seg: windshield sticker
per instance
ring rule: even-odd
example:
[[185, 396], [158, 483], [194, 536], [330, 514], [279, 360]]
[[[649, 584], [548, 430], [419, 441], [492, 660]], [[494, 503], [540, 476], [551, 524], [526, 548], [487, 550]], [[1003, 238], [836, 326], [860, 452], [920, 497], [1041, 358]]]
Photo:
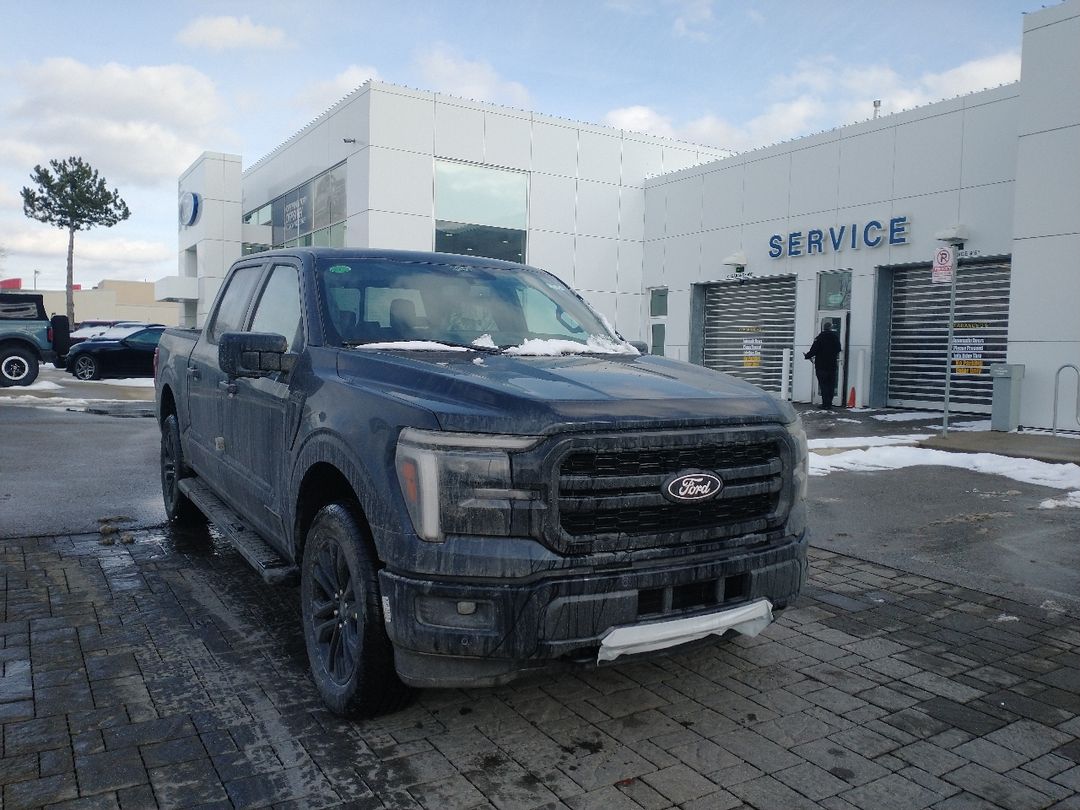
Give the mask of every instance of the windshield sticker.
[[344, 265], [334, 265], [336, 266], [331, 266], [328, 270], [329, 273], [338, 274], [350, 273], [352, 269], [350, 266]]

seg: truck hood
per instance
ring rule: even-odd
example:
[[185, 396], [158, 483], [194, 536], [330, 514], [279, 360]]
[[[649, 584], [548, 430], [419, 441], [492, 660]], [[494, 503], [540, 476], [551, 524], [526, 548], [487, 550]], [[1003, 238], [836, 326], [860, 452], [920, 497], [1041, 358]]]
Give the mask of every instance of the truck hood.
[[791, 418], [789, 407], [753, 385], [703, 367], [653, 356], [602, 355], [571, 355], [552, 357], [514, 356], [468, 352], [428, 352], [355, 349], [338, 352], [338, 375], [346, 381], [432, 412], [444, 430], [538, 435], [569, 430], [656, 427], [684, 427], [730, 423], [784, 422]]

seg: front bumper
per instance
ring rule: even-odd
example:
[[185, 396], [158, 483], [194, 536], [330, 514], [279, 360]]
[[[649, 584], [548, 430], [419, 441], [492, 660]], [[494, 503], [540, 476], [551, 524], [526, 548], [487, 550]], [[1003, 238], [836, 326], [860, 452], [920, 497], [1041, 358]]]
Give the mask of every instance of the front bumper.
[[795, 600], [807, 576], [807, 537], [805, 533], [763, 549], [738, 551], [724, 557], [690, 558], [608, 570], [582, 569], [525, 581], [474, 580], [454, 582], [417, 578], [384, 570], [379, 573], [386, 631], [394, 644], [397, 671], [405, 682], [419, 687], [464, 687], [497, 685], [538, 669], [597, 662], [603, 640], [612, 630], [696, 616], [708, 616], [765, 598], [779, 610]]

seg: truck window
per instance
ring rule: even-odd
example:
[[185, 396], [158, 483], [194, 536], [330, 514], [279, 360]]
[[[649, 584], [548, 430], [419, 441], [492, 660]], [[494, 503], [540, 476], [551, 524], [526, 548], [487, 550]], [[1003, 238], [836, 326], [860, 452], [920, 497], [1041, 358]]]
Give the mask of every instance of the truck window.
[[291, 350], [302, 338], [302, 324], [298, 270], [292, 265], [277, 265], [273, 269], [259, 299], [251, 326], [251, 331], [279, 334], [285, 336]]
[[241, 330], [249, 301], [253, 290], [262, 270], [261, 266], [238, 268], [230, 279], [218, 305], [212, 325], [207, 333], [210, 343], [217, 343], [222, 333]]

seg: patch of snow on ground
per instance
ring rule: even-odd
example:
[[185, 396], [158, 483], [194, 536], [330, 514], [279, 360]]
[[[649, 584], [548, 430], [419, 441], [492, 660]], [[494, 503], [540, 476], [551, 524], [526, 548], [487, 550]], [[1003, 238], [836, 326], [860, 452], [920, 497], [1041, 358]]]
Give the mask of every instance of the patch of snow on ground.
[[913, 421], [928, 421], [941, 417], [937, 414], [926, 412], [902, 412], [898, 413], [871, 414], [871, 418], [879, 421], [890, 422]]
[[5, 397], [0, 400], [0, 404], [5, 404], [63, 410], [72, 409], [84, 409], [91, 406], [98, 406], [125, 403], [125, 400], [114, 400], [54, 397], [45, 398], [28, 395], [24, 396]]
[[23, 386], [24, 390], [60, 390], [63, 386], [49, 380], [38, 379], [35, 382], [28, 386]]
[[154, 388], [154, 380], [151, 376], [150, 378], [133, 378], [109, 379], [86, 381], [79, 381], [99, 385], [105, 385], [146, 388]]
[[1046, 499], [1039, 504], [1039, 509], [1052, 509], [1060, 507], [1071, 508], [1080, 508], [1080, 491], [1073, 491], [1060, 498]]
[[874, 437], [840, 437], [820, 438], [808, 440], [807, 444], [809, 449], [871, 447], [913, 444], [931, 437], [930, 434], [911, 434], [905, 435]]
[[925, 448], [894, 446], [879, 446], [866, 449], [851, 450], [833, 455], [809, 454], [809, 475], [822, 476], [835, 471], [874, 471], [905, 468], [913, 466], [944, 466], [1003, 476], [1017, 481], [1065, 490], [1080, 490], [1080, 465], [1048, 463], [1030, 459], [1009, 458], [989, 453], [970, 454], [949, 452]]
[[978, 420], [954, 423], [950, 422], [949, 429], [961, 432], [986, 432], [991, 430], [991, 420], [987, 419], [985, 420]]

